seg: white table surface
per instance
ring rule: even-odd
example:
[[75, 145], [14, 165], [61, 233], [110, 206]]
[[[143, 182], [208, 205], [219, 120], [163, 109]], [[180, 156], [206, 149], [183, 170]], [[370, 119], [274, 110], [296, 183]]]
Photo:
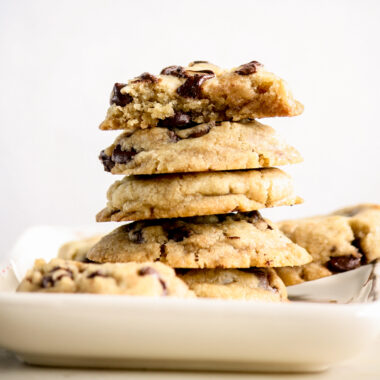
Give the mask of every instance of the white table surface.
[[57, 380], [64, 379], [89, 379], [93, 380], [100, 379], [105, 380], [109, 379], [142, 380], [146, 379], [163, 380], [178, 380], [211, 379], [230, 380], [234, 379], [255, 380], [279, 380], [283, 379], [306, 380], [380, 380], [380, 336], [376, 342], [354, 359], [344, 363], [341, 363], [327, 371], [322, 373], [304, 374], [268, 374], [199, 372], [158, 371], [114, 370], [55, 368], [28, 366], [18, 361], [12, 354], [0, 349], [0, 379], [9, 380], [22, 380], [26, 379], [30, 380], [34, 379], [38, 380], [51, 379]]

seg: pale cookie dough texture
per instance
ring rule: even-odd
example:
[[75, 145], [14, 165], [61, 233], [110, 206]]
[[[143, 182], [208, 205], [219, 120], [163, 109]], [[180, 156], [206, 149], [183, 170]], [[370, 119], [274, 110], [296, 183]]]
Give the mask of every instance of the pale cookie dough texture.
[[144, 73], [126, 84], [116, 83], [111, 95], [110, 104], [106, 119], [101, 125], [100, 129], [123, 129], [131, 131], [138, 129], [170, 124], [185, 125], [192, 123], [203, 123], [211, 121], [240, 121], [246, 119], [280, 116], [293, 116], [301, 114], [303, 110], [303, 105], [294, 99], [286, 83], [279, 77], [265, 70], [260, 63], [253, 61], [230, 70], [224, 70], [215, 65], [205, 62], [192, 62], [187, 67], [171, 66], [162, 70], [160, 75], [156, 76], [148, 73]]
[[16, 291], [21, 292], [73, 293], [119, 294], [124, 295], [151, 296], [162, 297], [160, 296], [194, 297], [194, 293], [188, 289], [187, 285], [177, 277], [173, 269], [161, 263], [149, 263], [139, 264], [135, 263], [119, 264], [88, 264], [75, 261], [64, 260], [56, 258], [47, 263], [43, 259], [36, 260], [34, 267], [26, 275]]
[[302, 158], [296, 149], [283, 141], [272, 128], [255, 121], [243, 123], [233, 122], [209, 123], [197, 125], [186, 129], [172, 128], [161, 128], [139, 129], [132, 133], [126, 132], [119, 136], [113, 145], [102, 151], [99, 157], [104, 165], [104, 169], [114, 174], [134, 175], [185, 172], [197, 172], [260, 168], [291, 164], [301, 162]]
[[88, 262], [87, 256], [88, 250], [97, 243], [102, 237], [102, 235], [93, 236], [79, 240], [72, 241], [68, 242], [61, 246], [58, 252], [58, 257], [65, 260], [71, 260], [84, 262]]
[[145, 176], [128, 176], [114, 183], [108, 191], [107, 196], [108, 200], [107, 207], [97, 214], [97, 221], [124, 221], [150, 219], [184, 217], [200, 215], [225, 214], [234, 211], [250, 211], [270, 207], [299, 204], [303, 200], [295, 195], [291, 177], [279, 169], [273, 168], [252, 170], [225, 172], [212, 172]]
[[346, 208], [325, 216], [318, 216], [305, 219], [291, 220], [278, 223], [281, 230], [295, 243], [305, 248], [313, 256], [313, 262], [304, 266], [291, 268], [279, 268], [278, 272], [287, 286], [324, 277], [337, 273], [354, 269], [365, 263], [370, 262], [380, 257], [380, 206], [365, 204]]
[[269, 268], [251, 268], [246, 270], [228, 269], [180, 270], [177, 271], [178, 276], [193, 290], [198, 297], [212, 298], [252, 300], [271, 302], [287, 301], [287, 296], [286, 287], [273, 269]]
[[258, 212], [250, 212], [225, 215], [202, 216], [182, 219], [168, 219], [141, 221], [123, 225], [101, 239], [89, 252], [87, 257], [91, 260], [97, 262], [154, 262], [159, 261], [175, 268], [231, 268], [272, 267], [292, 265], [301, 265], [311, 261], [310, 255], [301, 247], [293, 243], [272, 223], [262, 218]]

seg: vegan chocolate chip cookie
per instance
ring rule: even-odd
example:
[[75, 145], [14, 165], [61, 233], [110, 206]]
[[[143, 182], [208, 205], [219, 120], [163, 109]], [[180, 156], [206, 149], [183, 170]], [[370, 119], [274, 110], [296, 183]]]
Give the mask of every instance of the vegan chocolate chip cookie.
[[287, 294], [285, 286], [274, 270], [270, 268], [250, 268], [245, 270], [231, 269], [176, 270], [178, 275], [198, 297], [232, 299], [237, 299], [267, 301], [287, 301]]
[[101, 265], [95, 264], [87, 264], [76, 261], [63, 260], [56, 258], [47, 263], [43, 259], [36, 260], [33, 269], [30, 269], [16, 291], [23, 292], [84, 293], [133, 295], [146, 296], [163, 296], [194, 297], [193, 292], [189, 290], [186, 284], [176, 276], [173, 269], [161, 263], [147, 263], [139, 264], [135, 263], [117, 264], [110, 263]]
[[303, 160], [296, 149], [284, 142], [275, 132], [272, 128], [255, 121], [245, 123], [231, 122], [212, 122], [184, 128], [172, 128], [168, 127], [144, 129], [124, 133], [117, 138], [113, 145], [101, 152], [100, 157], [106, 171], [116, 174], [134, 175], [166, 173], [215, 171], [259, 168], [298, 163]]
[[279, 268], [278, 272], [287, 286], [324, 277], [329, 275], [354, 269], [365, 263], [370, 262], [380, 257], [380, 205], [359, 205], [339, 210], [329, 215], [296, 220], [283, 221], [278, 224], [281, 230], [295, 243], [305, 248], [313, 256], [313, 262], [300, 267], [288, 268]]
[[101, 239], [88, 253], [87, 257], [91, 260], [97, 262], [154, 262], [159, 261], [175, 268], [228, 268], [269, 267], [292, 265], [301, 265], [310, 261], [311, 257], [304, 249], [293, 243], [272, 223], [262, 218], [258, 212], [250, 212], [225, 215], [215, 215], [176, 219], [149, 220], [123, 225]]
[[214, 172], [156, 175], [148, 176], [128, 176], [114, 183], [107, 192], [108, 202], [107, 207], [97, 214], [97, 221], [124, 221], [148, 219], [186, 217], [200, 215], [222, 214], [234, 211], [250, 211], [268, 207], [299, 204], [303, 201], [294, 194], [292, 178], [279, 169], [273, 168], [251, 170], [223, 172]]
[[100, 129], [123, 129], [131, 131], [140, 128], [145, 128], [158, 126], [183, 127], [193, 124], [206, 123], [212, 121], [237, 121], [256, 118], [279, 116], [293, 116], [301, 114], [304, 107], [294, 99], [286, 83], [280, 78], [264, 69], [260, 63], [253, 61], [230, 70], [224, 70], [209, 62], [191, 62], [187, 67], [177, 66], [171, 66], [164, 68], [158, 76], [144, 73], [126, 84], [122, 83], [115, 83], [110, 100], [110, 106], [105, 121], [101, 124]]

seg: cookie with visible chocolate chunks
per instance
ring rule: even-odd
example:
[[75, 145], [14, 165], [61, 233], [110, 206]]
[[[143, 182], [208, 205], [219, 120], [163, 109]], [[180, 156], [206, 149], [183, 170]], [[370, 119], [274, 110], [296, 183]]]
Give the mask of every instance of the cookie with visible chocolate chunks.
[[203, 216], [189, 218], [149, 220], [123, 225], [101, 239], [88, 253], [87, 257], [91, 260], [97, 262], [154, 262], [159, 261], [175, 268], [230, 268], [269, 267], [292, 265], [303, 265], [312, 259], [305, 250], [293, 243], [271, 222], [262, 218], [258, 212]]
[[319, 216], [303, 219], [285, 221], [278, 223], [281, 230], [295, 243], [305, 248], [313, 258], [313, 262], [297, 268], [281, 268], [277, 271], [287, 286], [324, 277], [357, 268], [361, 265], [380, 258], [380, 205], [364, 204], [339, 210], [329, 215]]
[[195, 293], [197, 297], [229, 299], [252, 300], [271, 302], [276, 302], [287, 301], [287, 293], [285, 285], [276, 273], [272, 268], [250, 268], [245, 270], [237, 269], [207, 269], [177, 270], [177, 274]]
[[230, 122], [212, 122], [184, 128], [180, 127], [173, 128], [169, 126], [159, 128], [141, 129], [131, 132], [125, 132], [117, 138], [113, 145], [101, 152], [100, 157], [105, 170], [115, 174], [135, 175], [184, 172], [194, 172], [262, 168], [297, 163], [302, 161], [302, 157], [295, 148], [285, 143], [272, 128], [256, 121], [244, 122], [246, 123]]
[[114, 221], [127, 221], [149, 219], [170, 218], [229, 213], [233, 211], [251, 211], [263, 208], [302, 203], [302, 199], [295, 195], [291, 177], [276, 167], [250, 170], [236, 171], [170, 174], [163, 174], [147, 176], [127, 176], [111, 185], [107, 194], [108, 202], [106, 208], [99, 212], [96, 218], [97, 222]]
[[294, 99], [286, 83], [280, 78], [269, 72], [257, 61], [253, 61], [230, 70], [224, 70], [217, 66], [204, 61], [197, 61], [190, 63], [187, 67], [177, 66], [165, 67], [157, 77], [146, 72], [125, 84], [116, 83], [112, 92], [107, 116], [100, 128], [105, 130], [112, 129], [124, 129], [130, 131], [141, 128], [153, 127], [170, 123], [175, 127], [192, 124], [206, 123], [212, 121], [240, 121], [246, 119], [280, 116], [293, 116], [301, 114], [303, 110], [303, 105]]
[[17, 289], [18, 292], [76, 293], [116, 294], [123, 295], [156, 296], [194, 297], [194, 293], [190, 291], [185, 283], [176, 276], [173, 269], [161, 263], [131, 263], [117, 264], [109, 263], [101, 265], [97, 264], [89, 264], [76, 261], [65, 260], [56, 258], [47, 263], [43, 259], [36, 260], [33, 268], [29, 270]]

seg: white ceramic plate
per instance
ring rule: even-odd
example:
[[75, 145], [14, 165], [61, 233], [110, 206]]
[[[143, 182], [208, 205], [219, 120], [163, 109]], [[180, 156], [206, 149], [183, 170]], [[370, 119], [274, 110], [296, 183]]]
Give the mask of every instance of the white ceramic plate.
[[[14, 292], [18, 279], [36, 257], [53, 257], [61, 243], [83, 234], [83, 230], [74, 230], [62, 228], [41, 227], [28, 231], [20, 240], [11, 255], [10, 264], [11, 270], [0, 269], [0, 317], [0, 346], [14, 352], [23, 360], [29, 363], [46, 365], [151, 368], [282, 371], [318, 371], [357, 354], [375, 339], [380, 326], [380, 308], [378, 301], [372, 302], [343, 304], [335, 303], [299, 302], [284, 304], [270, 304], [250, 302], [197, 299], [153, 298], [75, 294], [31, 294]], [[374, 271], [364, 267], [356, 271], [361, 284], [367, 284]], [[308, 288], [301, 285], [291, 288], [291, 294], [305, 299]], [[350, 290], [362, 293], [359, 286]], [[367, 301], [374, 297], [365, 297]]]

